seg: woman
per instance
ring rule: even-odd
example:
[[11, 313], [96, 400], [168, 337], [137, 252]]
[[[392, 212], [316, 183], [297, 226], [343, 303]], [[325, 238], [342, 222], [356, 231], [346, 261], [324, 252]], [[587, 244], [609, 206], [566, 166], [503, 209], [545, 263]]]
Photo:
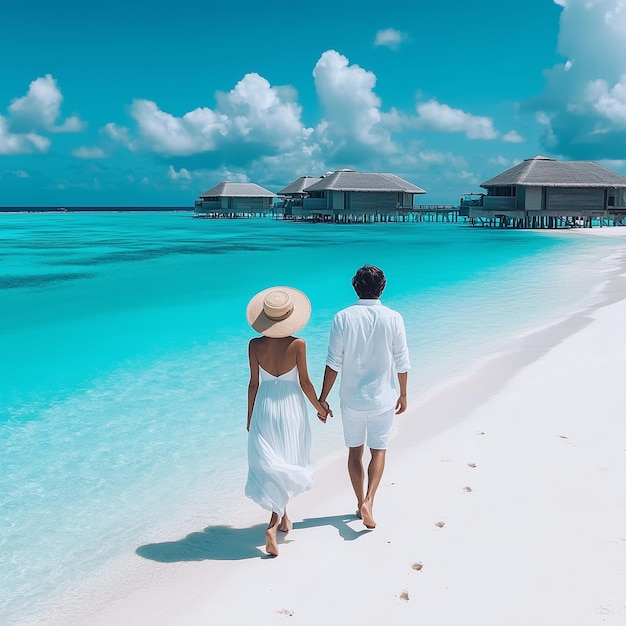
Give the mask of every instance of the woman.
[[308, 322], [311, 311], [310, 303], [304, 292], [288, 287], [273, 287], [256, 294], [248, 304], [246, 313], [249, 324], [263, 336], [250, 340], [249, 347], [250, 381], [248, 388], [248, 411], [247, 415], [249, 472], [245, 490], [246, 495], [272, 513], [266, 533], [266, 551], [272, 556], [278, 556], [277, 531], [288, 532], [292, 527], [286, 509], [289, 500], [312, 486], [311, 437], [305, 395], [320, 415], [326, 416], [329, 412], [320, 404], [308, 374], [306, 362], [306, 344], [302, 339], [291, 336]]

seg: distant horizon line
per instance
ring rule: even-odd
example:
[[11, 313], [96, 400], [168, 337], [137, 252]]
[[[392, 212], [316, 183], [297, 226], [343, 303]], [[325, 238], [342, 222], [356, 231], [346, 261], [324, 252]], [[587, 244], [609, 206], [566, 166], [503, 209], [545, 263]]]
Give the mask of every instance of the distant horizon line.
[[0, 206], [0, 213], [5, 212], [69, 212], [92, 211], [185, 211], [194, 212], [194, 206], [170, 205], [68, 205], [64, 206], [52, 205], [7, 205], [5, 206]]

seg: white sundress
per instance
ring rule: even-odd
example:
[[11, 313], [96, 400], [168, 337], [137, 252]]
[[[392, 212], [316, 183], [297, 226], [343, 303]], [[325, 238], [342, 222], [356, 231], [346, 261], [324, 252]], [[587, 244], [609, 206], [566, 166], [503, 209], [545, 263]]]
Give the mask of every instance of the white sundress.
[[313, 486], [312, 474], [314, 469], [311, 457], [311, 435], [307, 412], [306, 399], [300, 385], [296, 366], [291, 370], [279, 376], [274, 376], [259, 366], [260, 382], [252, 413], [248, 441], [248, 477], [244, 493], [265, 509], [283, 515], [289, 500]]

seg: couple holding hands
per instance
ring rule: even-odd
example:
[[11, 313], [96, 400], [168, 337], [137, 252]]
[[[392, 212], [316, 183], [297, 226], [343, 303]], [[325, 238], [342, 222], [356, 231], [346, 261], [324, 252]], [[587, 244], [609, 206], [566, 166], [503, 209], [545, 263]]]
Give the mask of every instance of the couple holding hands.
[[[394, 416], [405, 411], [407, 404], [407, 375], [410, 365], [404, 322], [399, 313], [381, 304], [380, 299], [386, 284], [384, 273], [378, 267], [367, 265], [358, 269], [351, 282], [359, 299], [356, 303], [338, 312], [332, 322], [321, 394], [317, 395], [307, 370], [305, 341], [292, 335], [307, 324], [311, 311], [310, 301], [303, 292], [287, 287], [275, 287], [259, 292], [248, 304], [246, 314], [251, 327], [262, 335], [249, 342], [250, 381], [248, 387], [248, 477], [245, 489], [246, 495], [272, 513], [266, 533], [266, 550], [270, 556], [278, 556], [277, 531], [288, 532], [292, 525], [286, 510], [289, 500], [312, 486], [311, 434], [307, 416], [306, 399], [313, 405], [321, 422], [334, 415], [326, 399], [340, 374], [340, 407], [345, 444], [348, 448], [348, 472], [357, 501], [356, 514], [370, 530], [376, 527], [373, 512], [374, 498], [384, 470], [386, 449], [392, 429]], [[363, 458], [365, 444], [370, 450], [371, 456], [366, 475]]]

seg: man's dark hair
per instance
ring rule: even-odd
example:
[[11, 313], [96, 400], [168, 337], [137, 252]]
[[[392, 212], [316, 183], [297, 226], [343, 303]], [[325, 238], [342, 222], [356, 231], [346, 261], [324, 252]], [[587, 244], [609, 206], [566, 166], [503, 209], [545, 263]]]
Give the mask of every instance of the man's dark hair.
[[379, 299], [386, 285], [386, 279], [382, 270], [375, 266], [369, 265], [365, 265], [357, 270], [355, 275], [352, 280], [352, 285], [360, 299]]

